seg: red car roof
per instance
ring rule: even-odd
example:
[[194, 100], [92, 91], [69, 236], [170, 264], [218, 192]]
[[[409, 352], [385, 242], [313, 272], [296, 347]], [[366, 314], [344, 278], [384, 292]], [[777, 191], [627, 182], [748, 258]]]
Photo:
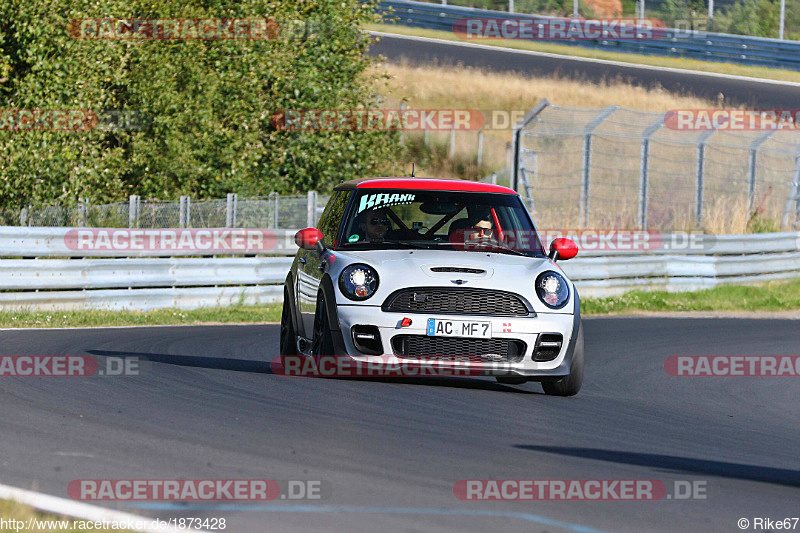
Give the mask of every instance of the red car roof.
[[337, 188], [380, 189], [427, 190], [458, 191], [510, 194], [517, 195], [515, 191], [507, 187], [479, 182], [451, 179], [406, 178], [372, 178], [347, 182]]

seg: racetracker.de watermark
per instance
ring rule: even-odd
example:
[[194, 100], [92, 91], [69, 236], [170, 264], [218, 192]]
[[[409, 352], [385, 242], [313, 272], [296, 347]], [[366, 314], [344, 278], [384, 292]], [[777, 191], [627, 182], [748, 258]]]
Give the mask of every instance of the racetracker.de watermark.
[[139, 130], [145, 129], [152, 121], [150, 116], [139, 111], [121, 110], [104, 110], [96, 112], [88, 109], [0, 109], [0, 131], [34, 132], [41, 131], [106, 131]]
[[691, 356], [675, 355], [667, 358], [664, 363], [664, 369], [669, 375], [679, 377], [795, 377], [800, 376], [800, 356], [785, 355], [781, 356], [753, 355], [745, 356], [733, 355]]
[[72, 38], [83, 40], [269, 40], [277, 38], [280, 32], [280, 26], [276, 20], [271, 18], [167, 18], [147, 19], [85, 18], [68, 21], [67, 32]]
[[425, 109], [405, 108], [397, 109], [365, 108], [363, 109], [286, 109], [275, 111], [271, 116], [271, 122], [274, 128], [280, 131], [303, 131], [312, 132], [335, 131], [450, 131], [509, 130], [526, 115], [527, 110], [475, 109]]
[[[558, 238], [569, 238], [577, 244], [580, 251], [636, 252], [641, 251], [700, 251], [712, 249], [716, 242], [716, 236], [698, 231], [684, 231], [664, 232], [653, 230], [618, 229], [588, 228], [586, 229], [542, 229], [538, 230], [543, 244], [547, 247], [554, 240]], [[508, 244], [518, 243], [519, 248], [525, 248], [525, 243], [530, 240], [526, 235], [526, 230], [511, 230], [504, 233], [507, 237]]]
[[120, 376], [138, 376], [141, 368], [141, 361], [136, 357], [126, 357], [106, 356], [99, 360], [95, 357], [87, 355], [0, 355], [0, 377], [80, 377], [103, 376], [107, 377]]
[[707, 482], [700, 480], [675, 480], [670, 483], [654, 479], [463, 479], [456, 482], [453, 487], [453, 493], [457, 499], [468, 501], [650, 501], [669, 499], [683, 500], [696, 499], [707, 499]]
[[456, 21], [453, 26], [454, 35], [462, 39], [503, 39], [526, 40], [639, 40], [658, 39], [664, 37], [666, 28], [664, 22], [658, 19], [626, 19], [620, 18], [598, 19], [527, 18], [463, 18]]
[[793, 131], [800, 130], [800, 109], [674, 109], [667, 112], [664, 116], [664, 123], [667, 128], [680, 131], [707, 131], [711, 130], [730, 131], [777, 131], [782, 130]]
[[320, 500], [330, 498], [333, 489], [329, 482], [322, 480], [229, 479], [79, 479], [70, 481], [67, 487], [68, 496], [74, 500], [91, 501], [171, 501], [194, 502], [223, 501], [244, 501], [251, 502], [281, 500]]
[[64, 244], [68, 249], [78, 251], [133, 251], [220, 252], [263, 253], [276, 249], [277, 235], [272, 230], [211, 228], [205, 229], [90, 229], [71, 229], [64, 235]]
[[492, 361], [490, 355], [483, 358], [476, 356], [421, 356], [410, 359], [401, 359], [390, 356], [370, 356], [368, 361], [358, 360], [345, 356], [323, 355], [316, 358], [303, 355], [282, 355], [271, 360], [271, 369], [273, 374], [291, 377], [381, 378], [461, 377], [503, 374], [509, 370], [510, 364]]

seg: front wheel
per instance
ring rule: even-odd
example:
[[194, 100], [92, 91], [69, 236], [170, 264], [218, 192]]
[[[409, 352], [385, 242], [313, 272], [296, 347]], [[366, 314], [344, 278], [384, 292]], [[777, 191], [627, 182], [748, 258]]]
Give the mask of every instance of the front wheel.
[[575, 395], [580, 391], [582, 384], [584, 368], [584, 336], [581, 322], [579, 326], [578, 336], [574, 350], [570, 371], [568, 375], [557, 381], [549, 382], [542, 382], [542, 386], [546, 394], [558, 396], [571, 396]]
[[317, 303], [314, 324], [314, 335], [312, 345], [312, 355], [319, 366], [324, 356], [330, 357], [334, 355], [334, 348], [332, 332], [329, 326], [327, 309], [324, 297], [320, 294]]

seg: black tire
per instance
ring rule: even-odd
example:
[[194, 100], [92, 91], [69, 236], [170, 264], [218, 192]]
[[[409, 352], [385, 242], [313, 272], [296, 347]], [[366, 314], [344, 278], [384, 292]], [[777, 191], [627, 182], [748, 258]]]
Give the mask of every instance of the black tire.
[[569, 375], [557, 381], [546, 382], [542, 382], [542, 386], [546, 394], [557, 396], [571, 396], [575, 395], [580, 391], [582, 384], [584, 369], [584, 337], [581, 323], [573, 354], [572, 362]]
[[284, 290], [284, 298], [280, 330], [280, 355], [286, 356], [297, 355], [297, 339], [291, 315], [291, 305], [289, 301], [289, 294], [287, 290]]
[[525, 377], [513, 376], [497, 376], [496, 379], [500, 384], [509, 385], [520, 385], [525, 383], [529, 380]]
[[330, 357], [335, 355], [335, 350], [333, 341], [332, 332], [329, 326], [327, 309], [324, 297], [321, 293], [318, 298], [314, 323], [314, 335], [312, 341], [312, 354], [318, 365], [321, 360], [321, 356], [325, 356]]

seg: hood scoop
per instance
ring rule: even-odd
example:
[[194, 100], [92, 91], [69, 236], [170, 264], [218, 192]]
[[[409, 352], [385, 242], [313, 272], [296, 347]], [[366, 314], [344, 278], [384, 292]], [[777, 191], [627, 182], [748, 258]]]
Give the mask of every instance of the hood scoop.
[[430, 267], [431, 272], [440, 273], [461, 273], [479, 275], [485, 274], [486, 273], [485, 269], [462, 267]]

